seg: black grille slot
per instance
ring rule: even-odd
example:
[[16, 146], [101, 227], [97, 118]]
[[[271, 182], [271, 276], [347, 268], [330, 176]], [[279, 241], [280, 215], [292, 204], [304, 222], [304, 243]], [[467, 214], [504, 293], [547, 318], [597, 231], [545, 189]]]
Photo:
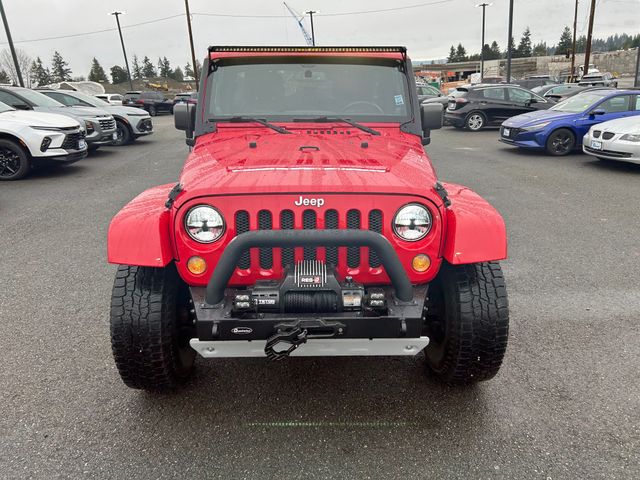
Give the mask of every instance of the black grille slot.
[[[316, 229], [317, 216], [315, 210], [305, 210], [303, 213], [303, 229]], [[316, 260], [316, 247], [304, 247], [304, 260]]]
[[603, 134], [603, 138], [604, 140], [608, 140], [612, 139], [615, 135], [615, 133], [610, 132], [606, 132], [604, 133]]
[[[373, 210], [369, 212], [369, 230], [379, 233], [382, 233], [382, 212], [379, 210]], [[373, 268], [377, 268], [382, 264], [377, 254], [373, 249], [369, 249], [369, 266]]]
[[[280, 221], [281, 229], [285, 230], [294, 229], [294, 213], [290, 210], [283, 210], [280, 215]], [[282, 266], [284, 267], [288, 265], [294, 265], [295, 260], [294, 249], [292, 248], [282, 248]]]
[[[260, 267], [264, 269], [271, 269], [273, 266], [273, 256], [271, 248], [259, 248], [259, 255]], [[273, 228], [272, 221], [272, 216], [270, 211], [266, 210], [260, 210], [258, 214], [258, 226], [259, 230], [270, 230]]]
[[593, 133], [593, 137], [595, 138], [599, 138], [601, 134], [601, 131], [597, 130], [596, 129]]
[[[325, 212], [325, 229], [338, 229], [338, 212], [332, 209]], [[337, 266], [338, 262], [338, 247], [326, 247], [326, 264], [329, 265]]]
[[82, 137], [82, 134], [79, 132], [75, 133], [67, 134], [61, 146], [62, 149], [79, 149], [79, 141]]
[[[347, 263], [348, 267], [353, 268], [359, 267], [360, 263], [360, 247], [347, 247]], [[360, 229], [361, 223], [360, 211], [351, 209], [347, 213], [347, 229]]]
[[[237, 236], [238, 235], [249, 231], [249, 216], [248, 212], [244, 211], [237, 211], [235, 217], [235, 222]], [[250, 254], [248, 250], [242, 253], [242, 255], [237, 265], [238, 269], [250, 269]]]

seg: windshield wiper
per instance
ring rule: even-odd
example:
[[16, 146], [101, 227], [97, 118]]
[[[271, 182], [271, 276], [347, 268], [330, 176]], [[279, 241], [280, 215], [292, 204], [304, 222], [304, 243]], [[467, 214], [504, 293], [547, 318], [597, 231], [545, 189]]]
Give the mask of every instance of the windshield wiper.
[[304, 119], [301, 118], [297, 119], [293, 119], [294, 122], [317, 122], [324, 123], [339, 122], [346, 123], [354, 127], [373, 135], [380, 135], [380, 132], [369, 127], [360, 124], [352, 120], [346, 118], [338, 117], [330, 117], [325, 116], [321, 117]]
[[223, 118], [210, 118], [209, 121], [218, 122], [242, 123], [251, 122], [257, 123], [273, 130], [279, 133], [284, 134], [291, 134], [292, 132], [283, 127], [278, 126], [271, 123], [265, 120], [257, 118], [252, 117], [238, 116], [233, 117]]

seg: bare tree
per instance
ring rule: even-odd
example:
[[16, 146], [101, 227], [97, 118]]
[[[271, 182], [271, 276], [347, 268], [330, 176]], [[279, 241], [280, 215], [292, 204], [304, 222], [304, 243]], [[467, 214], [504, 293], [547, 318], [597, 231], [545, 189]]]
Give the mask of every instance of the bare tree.
[[[16, 53], [23, 80], [25, 83], [25, 87], [30, 88], [32, 81], [30, 71], [33, 59], [23, 50], [17, 49]], [[11, 80], [15, 85], [19, 85], [18, 79], [10, 49], [5, 49], [0, 52], [0, 69], [5, 71]]]

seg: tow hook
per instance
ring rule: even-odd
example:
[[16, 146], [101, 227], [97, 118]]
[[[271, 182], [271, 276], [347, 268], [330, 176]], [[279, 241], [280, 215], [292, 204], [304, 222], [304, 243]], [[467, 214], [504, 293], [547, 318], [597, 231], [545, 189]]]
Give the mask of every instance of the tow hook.
[[307, 342], [307, 330], [298, 327], [286, 332], [281, 332], [277, 333], [268, 339], [265, 348], [265, 353], [268, 359], [276, 361], [281, 360], [289, 356], [300, 345]]

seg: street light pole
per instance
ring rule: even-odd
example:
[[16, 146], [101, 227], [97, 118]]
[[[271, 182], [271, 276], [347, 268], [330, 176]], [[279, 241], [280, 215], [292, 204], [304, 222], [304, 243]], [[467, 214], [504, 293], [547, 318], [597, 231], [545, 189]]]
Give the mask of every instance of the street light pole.
[[191, 22], [191, 18], [188, 0], [185, 0], [185, 5], [188, 30], [190, 44], [191, 54], [193, 65], [194, 78], [195, 80], [196, 90], [197, 92], [199, 87], [198, 82], [198, 66], [196, 62], [196, 58], [193, 39], [192, 27]]
[[484, 75], [484, 55], [485, 33], [485, 17], [486, 7], [492, 5], [492, 3], [488, 3], [484, 2], [475, 6], [478, 7], [482, 7], [482, 35], [481, 58], [481, 82], [483, 81]]
[[122, 48], [126, 66], [128, 77], [130, 88], [130, 90], [133, 90], [132, 79], [129, 66], [122, 34], [120, 25], [119, 20], [119, 15], [124, 14], [124, 12], [114, 11], [109, 14], [115, 16]]
[[514, 0], [510, 0], [509, 11], [509, 25], [508, 30], [507, 53], [507, 83], [511, 83], [511, 72], [512, 60], [511, 41], [513, 34], [513, 8]]
[[588, 28], [586, 48], [585, 55], [585, 63], [583, 71], [583, 75], [587, 75], [589, 72], [589, 66], [591, 50], [591, 45], [593, 28], [595, 13], [596, 4], [596, 0], [592, 0], [591, 5]]
[[319, 13], [316, 11], [308, 11], [304, 13], [306, 13], [310, 15], [311, 32], [312, 38], [312, 46], [315, 46], [315, 40], [314, 25], [313, 16], [315, 13]]
[[634, 87], [640, 87], [640, 45], [637, 49], [637, 53], [636, 68], [635, 74]]
[[12, 56], [16, 72], [16, 75], [20, 86], [24, 88], [24, 84], [16, 53], [12, 39], [8, 23], [2, 2], [1, 0], [0, 1], [0, 13], [2, 17], [3, 22], [7, 38]]

